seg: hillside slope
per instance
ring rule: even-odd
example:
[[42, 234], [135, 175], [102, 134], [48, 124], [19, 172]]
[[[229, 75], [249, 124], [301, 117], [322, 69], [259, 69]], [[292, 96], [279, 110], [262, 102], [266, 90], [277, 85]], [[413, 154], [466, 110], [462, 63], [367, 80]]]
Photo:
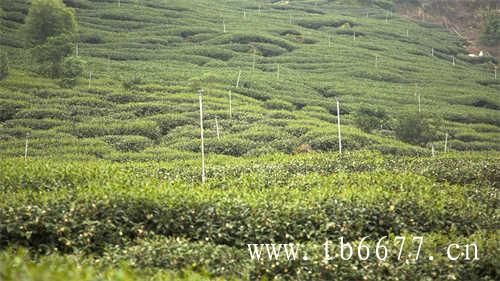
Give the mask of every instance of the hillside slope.
[[[419, 95], [423, 114], [430, 116], [437, 131], [432, 142], [437, 150], [442, 150], [446, 132], [451, 136], [449, 142], [453, 150], [499, 150], [500, 128], [499, 82], [493, 78], [492, 58], [470, 59], [459, 38], [436, 25], [412, 21], [389, 13], [376, 6], [356, 6], [328, 1], [190, 1], [105, 1], [73, 0], [64, 2], [76, 9], [80, 30], [79, 55], [87, 61], [86, 73], [74, 90], [58, 87], [58, 81], [35, 76], [29, 51], [22, 49], [22, 24], [29, 7], [27, 0], [2, 1], [1, 48], [11, 57], [12, 75], [0, 83], [1, 125], [1, 141], [2, 155], [23, 156], [26, 133], [30, 133], [30, 155], [95, 157], [118, 160], [135, 159], [152, 159], [182, 154], [188, 157], [199, 150], [198, 88], [204, 88], [205, 123], [208, 152], [236, 156], [278, 152], [292, 153], [299, 147], [321, 151], [337, 150], [336, 97], [340, 99], [344, 150], [370, 149], [399, 154], [429, 154], [431, 150], [403, 143], [394, 138], [393, 128], [401, 116], [418, 110]], [[389, 116], [386, 127], [366, 133], [357, 128], [353, 121], [355, 113], [361, 107], [385, 110]], [[216, 117], [221, 137], [219, 141], [216, 135]], [[229, 91], [231, 95], [232, 116], [229, 116]]]

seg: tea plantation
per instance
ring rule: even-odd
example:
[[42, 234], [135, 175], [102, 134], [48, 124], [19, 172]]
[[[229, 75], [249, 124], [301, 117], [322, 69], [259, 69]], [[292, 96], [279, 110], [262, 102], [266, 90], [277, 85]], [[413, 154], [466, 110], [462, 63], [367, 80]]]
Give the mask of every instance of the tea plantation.
[[[222, 0], [64, 0], [65, 5], [74, 9], [78, 28], [70, 52], [85, 64], [73, 82], [40, 73], [37, 50], [26, 43], [26, 29], [31, 0], [0, 1], [0, 62], [9, 60], [6, 68], [0, 72], [0, 280], [424, 280], [496, 280], [500, 278], [499, 228], [500, 132], [500, 81], [495, 78], [496, 57], [469, 58], [464, 41], [442, 26], [409, 19], [393, 13], [395, 1], [304, 0], [300, 1]], [[308, 260], [251, 260], [247, 245], [258, 243], [299, 243], [309, 255]], [[341, 237], [353, 245], [355, 256], [350, 260], [334, 259], [325, 263], [323, 244], [328, 240], [337, 243]], [[454, 262], [445, 253], [451, 243], [477, 245], [478, 260], [465, 260], [465, 252]], [[398, 259], [399, 246], [391, 242], [399, 236], [411, 241], [414, 236], [424, 236], [420, 260], [408, 254], [416, 247], [408, 241]], [[199, 91], [203, 93], [204, 146], [206, 154], [206, 182], [202, 184]], [[388, 259], [375, 258], [376, 243], [385, 236]], [[366, 261], [357, 258], [358, 245], [368, 245], [373, 254]], [[337, 121], [340, 112], [342, 153], [338, 153], [339, 145]]]

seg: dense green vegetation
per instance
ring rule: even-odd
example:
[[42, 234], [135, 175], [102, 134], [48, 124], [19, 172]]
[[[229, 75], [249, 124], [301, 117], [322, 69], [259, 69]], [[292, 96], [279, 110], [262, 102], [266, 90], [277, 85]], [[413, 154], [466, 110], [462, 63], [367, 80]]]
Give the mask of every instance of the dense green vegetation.
[[[494, 57], [469, 58], [461, 40], [440, 26], [410, 20], [390, 12], [395, 1], [292, 1], [68, 0], [0, 1], [0, 280], [12, 280], [262, 280], [499, 280], [498, 205], [500, 158], [500, 83], [495, 79], [492, 65], [498, 64]], [[328, 239], [336, 242], [341, 237], [357, 244], [369, 234], [372, 244], [383, 236], [425, 236], [422, 261], [396, 259], [393, 252], [386, 262], [353, 260], [322, 263], [321, 245]], [[272, 243], [301, 243], [310, 254], [309, 261], [251, 261], [245, 244]], [[449, 261], [442, 250], [453, 242], [478, 243], [480, 261]], [[203, 89], [207, 182], [201, 184], [199, 90]], [[343, 153], [338, 155], [337, 100], [340, 104]]]

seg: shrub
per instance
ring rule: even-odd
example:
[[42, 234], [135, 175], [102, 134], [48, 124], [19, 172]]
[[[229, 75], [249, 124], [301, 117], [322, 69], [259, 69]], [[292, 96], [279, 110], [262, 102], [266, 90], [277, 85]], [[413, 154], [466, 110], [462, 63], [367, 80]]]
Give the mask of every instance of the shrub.
[[424, 145], [433, 139], [433, 137], [435, 134], [433, 129], [428, 119], [425, 118], [422, 114], [418, 113], [409, 113], [401, 116], [395, 128], [396, 137], [401, 140], [410, 143], [415, 144]]
[[65, 58], [62, 67], [62, 74], [63, 78], [61, 81], [62, 86], [68, 88], [74, 87], [76, 84], [76, 78], [82, 74], [84, 70], [84, 61], [77, 57], [71, 57]]
[[295, 109], [292, 103], [285, 101], [273, 98], [265, 102], [264, 106], [268, 109], [282, 110], [286, 110], [291, 111]]
[[384, 109], [380, 108], [371, 109], [373, 108], [361, 107], [355, 114], [354, 120], [357, 127], [361, 129], [366, 132], [370, 132], [375, 129], [383, 129], [387, 122], [387, 114]]
[[7, 55], [3, 52], [1, 52], [0, 55], [0, 81], [4, 79], [8, 76], [9, 72], [9, 63]]
[[112, 145], [116, 150], [123, 151], [141, 151], [152, 144], [152, 141], [148, 138], [142, 136], [130, 135], [119, 136], [115, 135], [111, 135], [109, 136], [105, 136], [104, 139], [107, 143]]
[[485, 18], [480, 34], [480, 39], [483, 44], [491, 46], [494, 46], [500, 43], [500, 16], [497, 11], [492, 11], [487, 14]]

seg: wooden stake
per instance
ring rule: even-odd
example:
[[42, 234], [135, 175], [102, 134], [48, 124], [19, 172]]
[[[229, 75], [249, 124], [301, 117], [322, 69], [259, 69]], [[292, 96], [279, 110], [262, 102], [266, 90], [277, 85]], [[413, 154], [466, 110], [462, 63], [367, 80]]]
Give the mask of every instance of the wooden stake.
[[25, 145], [24, 158], [25, 162], [27, 160], [28, 152], [28, 143], [29, 133], [27, 133], [26, 136]]
[[217, 115], [215, 118], [216, 128], [217, 139], [220, 140], [220, 135], [218, 121]]
[[239, 86], [241, 75], [242, 71], [241, 73], [241, 70], [239, 70], [237, 81], [236, 86], [237, 89]]
[[337, 122], [338, 132], [339, 154], [342, 154], [342, 146], [341, 135], [340, 118], [340, 110], [339, 99], [337, 98], [336, 97], [337, 114]]
[[232, 119], [232, 93], [230, 89], [229, 92], [229, 118]]
[[204, 184], [206, 180], [205, 163], [205, 159], [204, 142], [204, 138], [203, 119], [203, 102], [202, 98], [203, 94], [203, 90], [201, 88], [199, 91], [199, 97], [200, 117], [200, 129], [201, 143], [201, 147], [202, 167], [202, 183]]
[[448, 150], [448, 132], [447, 134], [446, 132], [445, 137], [444, 152], [446, 153]]

